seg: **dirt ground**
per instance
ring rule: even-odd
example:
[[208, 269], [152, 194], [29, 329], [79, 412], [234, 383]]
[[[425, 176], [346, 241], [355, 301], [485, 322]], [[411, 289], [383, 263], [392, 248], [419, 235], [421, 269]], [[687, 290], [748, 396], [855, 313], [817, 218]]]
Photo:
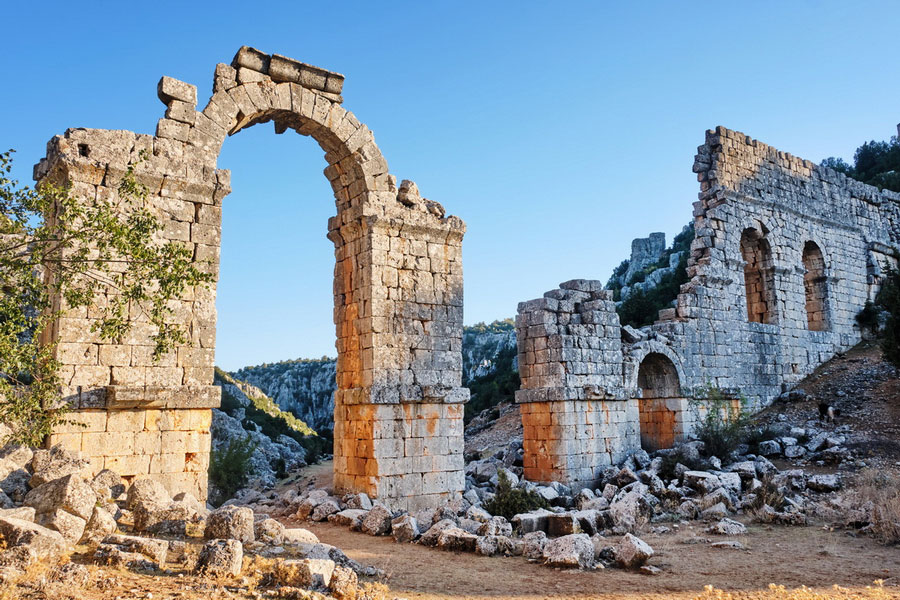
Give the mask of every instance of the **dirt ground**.
[[860, 592], [877, 579], [884, 579], [885, 597], [900, 598], [900, 549], [881, 545], [870, 539], [816, 527], [750, 526], [748, 535], [738, 538], [747, 550], [715, 548], [706, 543], [685, 544], [685, 540], [699, 538], [722, 541], [704, 534], [701, 523], [682, 524], [676, 532], [659, 535], [641, 535], [657, 552], [649, 563], [664, 570], [660, 575], [650, 576], [614, 569], [586, 572], [553, 570], [520, 557], [488, 558], [466, 553], [451, 553], [409, 544], [398, 544], [388, 537], [376, 538], [325, 523], [304, 524], [324, 542], [338, 546], [353, 559], [384, 569], [391, 595], [418, 600], [456, 599], [503, 600], [515, 598], [580, 600], [590, 598], [629, 599], [695, 598], [702, 595], [706, 584], [735, 593], [734, 598], [768, 598], [768, 584], [773, 583], [795, 588], [804, 585], [828, 592], [834, 583]]

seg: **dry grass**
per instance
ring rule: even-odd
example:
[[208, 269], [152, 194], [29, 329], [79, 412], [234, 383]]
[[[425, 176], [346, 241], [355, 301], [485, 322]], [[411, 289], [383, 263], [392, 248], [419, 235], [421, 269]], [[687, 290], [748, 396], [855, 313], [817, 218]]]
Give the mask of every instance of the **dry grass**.
[[[770, 584], [767, 592], [755, 597], [777, 600], [842, 600], [883, 599], [895, 597], [883, 588], [883, 580], [876, 580], [872, 586], [866, 586], [864, 590], [852, 590], [835, 585], [829, 592], [817, 592], [804, 586], [794, 589], [788, 589], [784, 586]], [[712, 586], [706, 586], [703, 594], [694, 598], [694, 600], [736, 600], [735, 596], [722, 590], [716, 589]]]
[[855, 478], [853, 491], [844, 498], [849, 502], [845, 517], [849, 523], [863, 521], [869, 522], [863, 529], [885, 544], [900, 544], [900, 475], [894, 472], [871, 469], [865, 469]]

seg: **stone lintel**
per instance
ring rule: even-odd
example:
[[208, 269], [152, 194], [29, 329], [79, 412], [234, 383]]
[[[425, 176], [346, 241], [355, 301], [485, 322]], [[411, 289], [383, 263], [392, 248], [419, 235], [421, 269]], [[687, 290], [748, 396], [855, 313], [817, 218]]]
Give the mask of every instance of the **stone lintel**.
[[221, 387], [213, 385], [209, 386], [182, 386], [174, 387], [152, 386], [122, 386], [115, 385], [106, 387], [106, 397], [105, 408], [110, 410], [140, 408], [198, 409], [207, 408], [218, 408], [221, 403]]
[[244, 68], [267, 75], [275, 82], [290, 82], [299, 84], [306, 88], [324, 93], [332, 99], [338, 99], [345, 79], [344, 75], [305, 63], [277, 54], [269, 55], [257, 49], [247, 46], [242, 46], [237, 52], [232, 62], [234, 68]]

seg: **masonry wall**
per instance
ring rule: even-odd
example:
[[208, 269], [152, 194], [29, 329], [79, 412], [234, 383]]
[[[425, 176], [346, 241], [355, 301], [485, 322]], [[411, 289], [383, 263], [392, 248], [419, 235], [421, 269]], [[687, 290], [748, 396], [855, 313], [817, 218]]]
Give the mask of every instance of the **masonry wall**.
[[[687, 399], [698, 386], [710, 384], [745, 395], [752, 407], [763, 407], [837, 353], [849, 349], [862, 338], [854, 317], [877, 292], [885, 262], [895, 265], [900, 234], [900, 194], [881, 191], [722, 127], [708, 132], [693, 165], [702, 189], [694, 205], [695, 235], [688, 264], [689, 282], [683, 285], [675, 307], [660, 311], [658, 322], [639, 331], [619, 325], [618, 316], [610, 310], [603, 318], [606, 329], [567, 326], [561, 347], [575, 349], [603, 346], [605, 354], [589, 353], [542, 361], [538, 348], [562, 333], [556, 299], [576, 289], [591, 290], [591, 298], [574, 297], [573, 316], [598, 307], [592, 298], [602, 295], [592, 282], [563, 284], [540, 299], [520, 304], [517, 328], [523, 392], [519, 393], [525, 429], [526, 477], [575, 483], [599, 479], [601, 467], [640, 447], [640, 438], [669, 436], [676, 442], [689, 436], [703, 410], [690, 411]], [[548, 467], [542, 453], [552, 456], [597, 456], [597, 445], [592, 437], [548, 427], [572, 412], [583, 413], [587, 398], [577, 386], [568, 386], [572, 367], [605, 390], [621, 390], [621, 406], [636, 401], [636, 411], [622, 410], [627, 420], [603, 430], [618, 441], [608, 445], [605, 458], [591, 458], [588, 464], [553, 459]], [[642, 388], [641, 365], [651, 355], [672, 364], [681, 393], [649, 394]], [[533, 426], [538, 418], [543, 428]]]
[[[164, 76], [157, 91], [167, 110], [153, 137], [120, 130], [72, 129], [50, 141], [46, 158], [35, 168], [35, 178], [68, 184], [76, 198], [112, 198], [129, 164], [149, 191], [148, 205], [164, 223], [160, 239], [188, 245], [198, 265], [218, 275], [223, 199], [229, 192], [230, 172], [216, 167], [223, 140], [247, 127], [272, 121], [276, 133], [294, 132], [314, 138], [326, 154], [325, 174], [335, 193], [336, 215], [328, 221], [328, 238], [336, 245], [334, 286], [337, 363], [335, 406], [335, 491], [363, 491], [404, 509], [436, 504], [460, 495], [465, 486], [462, 465], [462, 406], [469, 394], [461, 385], [462, 293], [461, 245], [466, 226], [438, 203], [421, 197], [414, 182], [397, 183], [368, 128], [342, 106], [343, 75], [243, 46], [230, 64], [216, 66], [212, 97], [198, 112], [196, 87]], [[150, 476], [165, 482], [172, 492], [188, 491], [205, 498], [208, 461], [210, 409], [220, 404], [219, 388], [213, 385], [216, 334], [215, 287], [192, 290], [172, 306], [179, 322], [188, 325], [189, 344], [155, 362], [152, 358], [152, 328], [135, 313], [137, 321], [128, 336], [111, 342], [89, 332], [98, 310], [66, 311], [48, 334], [48, 341], [55, 341], [65, 383], [64, 395], [87, 430], [59, 429], [48, 443], [63, 443], [89, 457], [96, 468], [114, 468], [126, 477]]]

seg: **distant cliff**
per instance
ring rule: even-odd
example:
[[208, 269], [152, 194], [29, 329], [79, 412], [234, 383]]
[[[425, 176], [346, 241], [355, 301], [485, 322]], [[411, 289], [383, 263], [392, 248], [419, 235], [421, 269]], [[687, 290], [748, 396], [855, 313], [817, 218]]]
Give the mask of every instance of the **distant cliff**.
[[323, 358], [316, 360], [305, 359], [291, 360], [243, 368], [233, 373], [234, 377], [258, 388], [275, 401], [282, 410], [289, 411], [317, 431], [332, 430], [333, 426], [334, 392], [336, 384], [336, 363], [334, 359]]

